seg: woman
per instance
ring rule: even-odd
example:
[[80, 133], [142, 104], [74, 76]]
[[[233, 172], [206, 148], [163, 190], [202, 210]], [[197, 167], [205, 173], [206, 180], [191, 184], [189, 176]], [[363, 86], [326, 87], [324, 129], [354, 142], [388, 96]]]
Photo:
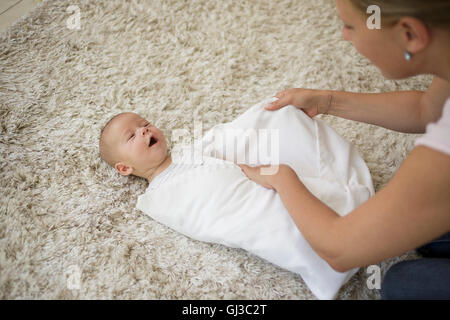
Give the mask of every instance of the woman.
[[[341, 272], [357, 267], [367, 266], [404, 253], [420, 246], [419, 252], [428, 258], [402, 262], [392, 267], [387, 273], [382, 284], [382, 299], [427, 298], [450, 298], [450, 220], [450, 2], [446, 0], [395, 0], [391, 1], [373, 0], [337, 0], [336, 5], [344, 26], [342, 32], [344, 39], [352, 42], [356, 49], [378, 67], [386, 78], [399, 79], [421, 74], [434, 74], [435, 78], [426, 92], [412, 91], [366, 94], [322, 90], [292, 89], [277, 93], [278, 100], [265, 108], [275, 110], [287, 105], [295, 105], [311, 117], [323, 113], [377, 125], [394, 130], [409, 133], [426, 133], [416, 141], [416, 145], [388, 184], [365, 203], [342, 218], [311, 194], [288, 166], [282, 164], [276, 176], [261, 175], [258, 167], [240, 166], [249, 178], [266, 187], [275, 189], [301, 232], [316, 252], [336, 270]], [[366, 12], [368, 5], [378, 5], [381, 10], [381, 29], [368, 29], [366, 22], [369, 16]]]

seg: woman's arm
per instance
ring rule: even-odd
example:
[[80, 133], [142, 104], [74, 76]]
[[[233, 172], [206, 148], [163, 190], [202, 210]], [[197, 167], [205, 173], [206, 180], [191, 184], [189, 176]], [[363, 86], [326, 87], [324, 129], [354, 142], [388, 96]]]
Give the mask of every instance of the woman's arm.
[[286, 208], [291, 215], [298, 228], [314, 250], [336, 270], [342, 272], [358, 267], [373, 264], [415, 248], [436, 238], [450, 230], [450, 156], [427, 147], [419, 146], [412, 151], [389, 183], [366, 202], [345, 216], [341, 217], [311, 194], [297, 177], [294, 171], [282, 167], [277, 175], [270, 177], [270, 183], [279, 194]]
[[424, 92], [418, 91], [398, 91], [382, 93], [356, 93], [341, 91], [327, 91], [326, 94], [332, 94], [331, 105], [327, 113], [331, 115], [338, 116], [347, 119], [371, 124], [383, 127], [395, 131], [407, 133], [425, 133], [425, 126], [421, 118], [421, 106], [420, 102]]
[[325, 91], [333, 96], [331, 105], [327, 114], [329, 114], [352, 120], [359, 121], [376, 125], [389, 129], [401, 132], [410, 133], [424, 133], [427, 124], [436, 121], [440, 118], [441, 112], [446, 99], [450, 96], [450, 83], [436, 76], [426, 92], [418, 91], [398, 91], [383, 93], [355, 93], [340, 91]]
[[348, 119], [376, 125], [396, 131], [408, 133], [424, 133], [427, 124], [439, 119], [446, 98], [450, 96], [450, 83], [436, 76], [427, 91], [398, 91], [383, 93], [356, 93], [341, 91], [319, 90], [295, 88], [283, 91], [276, 95], [279, 99], [265, 109], [270, 110], [276, 110], [289, 104], [301, 109], [311, 117], [322, 113], [326, 113]]

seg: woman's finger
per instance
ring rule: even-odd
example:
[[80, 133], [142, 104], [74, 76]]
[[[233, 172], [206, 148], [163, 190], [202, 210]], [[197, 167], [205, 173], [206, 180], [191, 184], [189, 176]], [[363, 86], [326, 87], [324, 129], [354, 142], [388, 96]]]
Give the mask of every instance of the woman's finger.
[[244, 164], [237, 164], [241, 169], [245, 174], [246, 165]]
[[279, 98], [279, 99], [283, 97], [287, 92], [287, 90], [284, 90], [279, 92], [273, 97]]
[[276, 97], [279, 99], [275, 101], [271, 103], [270, 103], [266, 106], [265, 107], [266, 110], [275, 110], [279, 109], [287, 104], [285, 100], [286, 100], [286, 96], [282, 96], [280, 97]]

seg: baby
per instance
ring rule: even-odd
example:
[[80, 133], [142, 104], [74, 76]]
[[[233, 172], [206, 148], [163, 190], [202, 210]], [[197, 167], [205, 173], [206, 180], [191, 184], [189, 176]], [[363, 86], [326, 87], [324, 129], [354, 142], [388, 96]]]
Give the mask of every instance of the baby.
[[[169, 154], [164, 136], [160, 130], [138, 115], [130, 112], [117, 115], [108, 122], [102, 131], [100, 141], [100, 156], [121, 175], [135, 175], [149, 180], [148, 189], [139, 196], [136, 207], [155, 220], [193, 239], [243, 249], [285, 269], [300, 275], [311, 290], [320, 299], [333, 299], [340, 288], [357, 270], [339, 273], [334, 270], [312, 249], [299, 231], [276, 191], [262, 186], [249, 179], [236, 163], [235, 156], [239, 159], [249, 159], [251, 154], [257, 154], [267, 141], [260, 140], [255, 143], [248, 143], [248, 130], [277, 131], [277, 140], [270, 152], [277, 153], [277, 162], [289, 165], [297, 174], [307, 188], [318, 198], [341, 215], [345, 215], [373, 195], [374, 191], [369, 169], [354, 147], [319, 119], [312, 119], [294, 106], [287, 106], [276, 111], [263, 110], [267, 100], [255, 105], [231, 122], [217, 125], [207, 132], [196, 145], [181, 148], [182, 152]], [[202, 156], [199, 162], [193, 161], [193, 155], [199, 148]], [[251, 165], [272, 164], [267, 163], [246, 163]], [[229, 154], [223, 149], [236, 151]], [[222, 139], [215, 139], [220, 132]]]
[[150, 181], [168, 167], [172, 162], [170, 154], [168, 152], [165, 137], [161, 131], [137, 114], [130, 112], [115, 115], [105, 126], [102, 130], [100, 138], [99, 146], [101, 157], [120, 174], [125, 176], [132, 174], [146, 179]]

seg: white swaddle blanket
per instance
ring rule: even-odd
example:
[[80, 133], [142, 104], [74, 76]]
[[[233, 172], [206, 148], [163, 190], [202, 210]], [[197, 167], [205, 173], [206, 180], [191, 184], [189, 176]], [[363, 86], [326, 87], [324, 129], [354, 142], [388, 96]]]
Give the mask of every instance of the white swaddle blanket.
[[[336, 272], [313, 250], [297, 228], [276, 191], [262, 187], [248, 178], [234, 162], [241, 163], [243, 158], [247, 164], [289, 164], [296, 172], [299, 178], [314, 195], [341, 215], [345, 215], [373, 195], [374, 191], [369, 170], [355, 148], [320, 119], [312, 119], [294, 106], [287, 106], [276, 111], [263, 110], [267, 100], [253, 106], [232, 122], [216, 125], [192, 146], [186, 146], [172, 152], [172, 162], [168, 172], [176, 167], [184, 169], [163, 179], [165, 171], [155, 178], [144, 193], [138, 197], [137, 208], [157, 221], [195, 240], [221, 244], [230, 247], [241, 248], [283, 268], [299, 274], [318, 299], [333, 299], [342, 285], [355, 273], [357, 269], [342, 273]], [[265, 151], [268, 144], [271, 152]], [[258, 157], [255, 163], [255, 153]]]

